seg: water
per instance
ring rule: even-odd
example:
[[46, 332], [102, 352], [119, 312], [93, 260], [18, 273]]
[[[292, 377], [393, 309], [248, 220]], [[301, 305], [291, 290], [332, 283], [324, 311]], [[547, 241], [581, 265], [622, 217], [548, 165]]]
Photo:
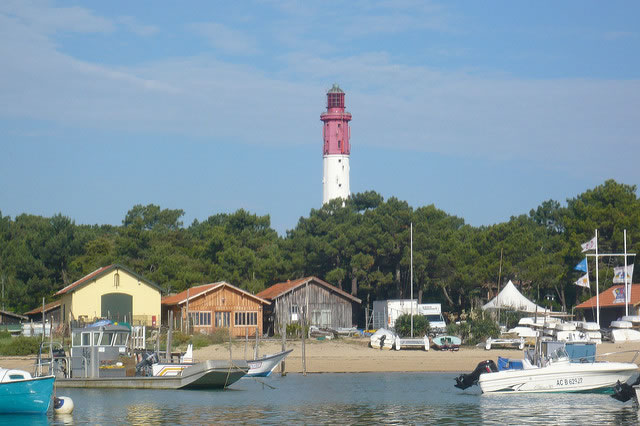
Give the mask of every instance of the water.
[[480, 395], [477, 386], [461, 391], [453, 387], [455, 373], [363, 373], [359, 374], [314, 374], [306, 376], [291, 374], [283, 378], [278, 375], [258, 381], [244, 378], [225, 391], [106, 390], [58, 389], [58, 395], [71, 396], [76, 408], [72, 416], [56, 416], [52, 415], [29, 418], [29, 422], [61, 424], [110, 424], [117, 423], [140, 424], [155, 424], [159, 423], [186, 424], [238, 423], [259, 424], [454, 424], [637, 424], [639, 419], [638, 408], [633, 402], [621, 403], [606, 395], [596, 394], [530, 394]]

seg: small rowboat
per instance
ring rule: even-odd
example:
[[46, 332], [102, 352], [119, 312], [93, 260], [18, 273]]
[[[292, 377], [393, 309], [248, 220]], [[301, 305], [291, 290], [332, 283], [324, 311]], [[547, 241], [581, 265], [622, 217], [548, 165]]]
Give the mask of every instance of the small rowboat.
[[432, 343], [435, 348], [440, 350], [444, 350], [457, 351], [461, 343], [461, 339], [456, 336], [442, 335], [443, 336], [438, 336], [432, 339]]

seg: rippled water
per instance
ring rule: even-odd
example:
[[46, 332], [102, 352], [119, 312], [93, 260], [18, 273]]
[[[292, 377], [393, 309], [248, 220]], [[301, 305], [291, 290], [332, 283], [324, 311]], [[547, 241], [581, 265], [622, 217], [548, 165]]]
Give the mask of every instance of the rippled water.
[[361, 374], [315, 374], [306, 376], [290, 374], [283, 378], [278, 375], [258, 381], [244, 378], [225, 391], [100, 390], [58, 389], [58, 395], [69, 395], [74, 401], [76, 408], [71, 416], [50, 416], [30, 419], [36, 422], [63, 424], [76, 423], [106, 424], [119, 423], [143, 424], [156, 423], [189, 424], [234, 423], [265, 424], [367, 424], [372, 423], [395, 424], [422, 424], [426, 423], [455, 424], [637, 424], [639, 419], [637, 406], [634, 402], [621, 403], [606, 395], [594, 394], [560, 394], [480, 395], [476, 386], [473, 392], [459, 390], [453, 387], [455, 373], [365, 373]]

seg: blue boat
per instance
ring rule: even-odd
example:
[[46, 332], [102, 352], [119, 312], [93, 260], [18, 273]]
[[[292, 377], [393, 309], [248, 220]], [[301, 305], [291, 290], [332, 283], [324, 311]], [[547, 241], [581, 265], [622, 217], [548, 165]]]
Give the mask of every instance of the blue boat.
[[0, 368], [0, 414], [42, 414], [46, 413], [52, 400], [53, 390], [55, 380], [55, 376], [46, 376], [33, 378], [30, 373], [22, 370], [17, 370]]

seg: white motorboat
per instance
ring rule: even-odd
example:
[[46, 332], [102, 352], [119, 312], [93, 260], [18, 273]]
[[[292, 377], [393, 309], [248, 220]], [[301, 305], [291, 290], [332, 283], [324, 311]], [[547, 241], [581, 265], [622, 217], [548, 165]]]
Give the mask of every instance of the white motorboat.
[[475, 384], [479, 385], [483, 393], [508, 393], [515, 392], [528, 393], [551, 392], [574, 392], [597, 391], [614, 387], [618, 381], [625, 382], [638, 371], [638, 366], [634, 363], [639, 351], [629, 351], [637, 353], [631, 362], [608, 362], [604, 361], [580, 362], [571, 362], [565, 348], [561, 346], [548, 356], [542, 355], [542, 342], [537, 342], [535, 350], [530, 349], [525, 352], [525, 357], [522, 361], [507, 363], [499, 369], [493, 361], [482, 361], [472, 373], [462, 375], [457, 378], [455, 386], [461, 389], [465, 389]]
[[289, 355], [294, 349], [289, 350], [270, 355], [267, 355], [263, 357], [248, 361], [246, 362], [249, 366], [249, 370], [245, 377], [268, 377], [271, 373], [281, 361]]
[[[279, 363], [291, 353], [293, 349], [270, 355], [266, 355], [260, 358], [246, 361], [249, 369], [244, 377], [265, 377], [269, 376]], [[194, 365], [192, 347], [190, 344], [187, 350], [181, 357], [179, 363], [167, 363], [155, 362], [151, 365], [152, 369], [152, 375], [156, 377], [164, 377], [181, 376], [186, 368]]]

